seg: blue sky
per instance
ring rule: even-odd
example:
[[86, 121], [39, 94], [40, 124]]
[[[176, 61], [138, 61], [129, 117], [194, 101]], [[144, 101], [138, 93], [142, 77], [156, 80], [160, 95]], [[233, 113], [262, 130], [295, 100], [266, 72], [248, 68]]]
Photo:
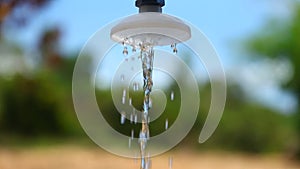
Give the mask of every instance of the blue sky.
[[[238, 48], [237, 43], [248, 37], [262, 28], [270, 18], [283, 18], [289, 15], [292, 0], [232, 0], [228, 1], [206, 0], [166, 0], [166, 5], [163, 9], [163, 12], [176, 16], [189, 22], [200, 29], [212, 42], [220, 56], [222, 62], [228, 72], [244, 72], [234, 69], [238, 64], [241, 69], [240, 63], [246, 57], [237, 52]], [[19, 29], [18, 32], [13, 31], [8, 33], [10, 38], [22, 44], [25, 48], [30, 50], [30, 46], [34, 45], [37, 39], [32, 39], [49, 27], [57, 25], [63, 30], [62, 48], [66, 53], [79, 51], [84, 44], [98, 29], [115, 20], [122, 17], [137, 13], [138, 9], [134, 5], [135, 0], [90, 1], [76, 0], [73, 1], [61, 0], [52, 1], [50, 5], [40, 12], [37, 12], [35, 18], [23, 29]], [[267, 93], [262, 100], [274, 107], [279, 105], [275, 102], [284, 102], [273, 98], [278, 98], [282, 99], [282, 92], [276, 87], [268, 86]], [[250, 76], [245, 77], [249, 82], [263, 80], [258, 76]], [[283, 110], [292, 105], [286, 104], [278, 108]], [[252, 87], [258, 90], [260, 89], [255, 82]], [[292, 99], [286, 95], [286, 102], [289, 103]], [[236, 74], [237, 79], [245, 74]], [[248, 79], [251, 77], [256, 77], [259, 79]], [[261, 86], [262, 91], [267, 86]]]

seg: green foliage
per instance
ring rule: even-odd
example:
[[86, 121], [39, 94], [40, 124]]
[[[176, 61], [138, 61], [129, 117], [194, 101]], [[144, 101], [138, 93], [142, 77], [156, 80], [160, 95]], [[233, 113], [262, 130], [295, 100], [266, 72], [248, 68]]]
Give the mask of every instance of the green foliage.
[[283, 86], [293, 90], [299, 99], [300, 97], [300, 53], [300, 4], [295, 4], [295, 10], [292, 17], [289, 21], [279, 20], [274, 21], [269, 23], [261, 32], [254, 36], [247, 42], [246, 46], [248, 47], [248, 51], [256, 56], [261, 57], [268, 57], [277, 59], [280, 58], [284, 58], [289, 60], [293, 66], [294, 71], [294, 75], [290, 82], [288, 86]]
[[[298, 140], [300, 140], [300, 37], [300, 4], [295, 2], [294, 10], [291, 19], [287, 21], [279, 20], [276, 21], [276, 24], [271, 24], [264, 29], [258, 34], [252, 38], [248, 42], [248, 51], [256, 56], [263, 57], [270, 57], [275, 59], [282, 58], [289, 60], [292, 65], [293, 70], [294, 70], [292, 79], [286, 83], [288, 84], [281, 87], [288, 90], [292, 91], [297, 98], [298, 103], [298, 107], [297, 112], [294, 117], [294, 123], [298, 132]], [[300, 155], [300, 141], [298, 141], [298, 145], [299, 153]]]
[[56, 98], [54, 88], [50, 88], [48, 81], [41, 79], [32, 79], [17, 75], [8, 83], [4, 92], [3, 91], [2, 122], [2, 127], [6, 132], [13, 133], [20, 133], [24, 134], [28, 136], [33, 135], [61, 133], [63, 132], [62, 127], [62, 122], [59, 116], [60, 115], [59, 104]]
[[63, 59], [60, 66], [61, 68], [53, 70], [49, 69], [43, 69], [29, 76], [21, 75], [16, 75], [9, 79], [2, 79], [1, 83], [0, 92], [0, 128], [1, 136], [8, 135], [17, 135], [32, 138], [51, 135], [52, 136], [69, 136], [82, 135], [83, 132], [77, 120], [73, 107], [71, 87], [71, 81], [73, 66], [76, 60], [72, 59]]
[[286, 124], [288, 118], [276, 113], [261, 107], [250, 105], [244, 104], [241, 108], [227, 109], [224, 114], [223, 118], [217, 131], [213, 139], [218, 146], [221, 146], [221, 148], [239, 150], [257, 153], [257, 152], [280, 151], [284, 150], [286, 146], [288, 139], [287, 139], [290, 135], [291, 131]]

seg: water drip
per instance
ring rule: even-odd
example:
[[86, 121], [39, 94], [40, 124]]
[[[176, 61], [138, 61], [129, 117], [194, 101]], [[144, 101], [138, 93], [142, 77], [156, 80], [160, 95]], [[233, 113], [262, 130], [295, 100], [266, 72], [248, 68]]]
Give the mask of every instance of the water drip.
[[166, 119], [165, 124], [165, 130], [169, 129], [168, 128], [168, 119]]
[[126, 46], [125, 46], [123, 50], [123, 55], [127, 56], [128, 54], [128, 50]]
[[125, 123], [126, 117], [126, 113], [125, 112], [121, 112], [121, 116], [120, 123], [123, 124]]
[[169, 159], [169, 169], [172, 169], [173, 165], [173, 157], [170, 156]]

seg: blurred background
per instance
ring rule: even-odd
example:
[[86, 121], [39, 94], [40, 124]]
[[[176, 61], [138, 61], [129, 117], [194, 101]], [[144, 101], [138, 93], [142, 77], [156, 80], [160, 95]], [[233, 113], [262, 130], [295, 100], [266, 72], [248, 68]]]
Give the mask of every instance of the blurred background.
[[[203, 31], [214, 45], [219, 54], [225, 70], [228, 88], [226, 107], [220, 124], [213, 136], [205, 144], [198, 144], [197, 140], [210, 105], [210, 85], [205, 81], [199, 84], [201, 99], [199, 114], [194, 127], [185, 139], [169, 153], [153, 159], [153, 168], [168, 168], [168, 159], [170, 155], [173, 160], [173, 168], [230, 168], [274, 169], [299, 168], [300, 154], [300, 1], [294, 0], [260, 1], [256, 0], [208, 1], [192, 1], [166, 0], [166, 5], [163, 9], [164, 12], [185, 19]], [[137, 160], [126, 159], [111, 155], [95, 145], [82, 130], [73, 107], [72, 96], [72, 73], [79, 52], [90, 36], [100, 28], [114, 20], [137, 12], [133, 0], [99, 1], [88, 2], [84, 1], [40, 0], [0, 0], [0, 165], [0, 169], [21, 168], [27, 169], [38, 168], [74, 168], [139, 168]], [[107, 121], [116, 129], [124, 134], [130, 133], [131, 125], [120, 125], [119, 115], [114, 107], [109, 88], [100, 88], [96, 90], [98, 102]], [[171, 125], [177, 116], [177, 112], [180, 99], [176, 99], [172, 104], [167, 105], [165, 112], [155, 123], [162, 123], [168, 117]], [[153, 133], [160, 133], [164, 131], [164, 125], [153, 125]], [[169, 89], [179, 93], [177, 84], [170, 84]], [[132, 95], [133, 100], [141, 100], [142, 94]], [[132, 103], [138, 107], [142, 102]]]

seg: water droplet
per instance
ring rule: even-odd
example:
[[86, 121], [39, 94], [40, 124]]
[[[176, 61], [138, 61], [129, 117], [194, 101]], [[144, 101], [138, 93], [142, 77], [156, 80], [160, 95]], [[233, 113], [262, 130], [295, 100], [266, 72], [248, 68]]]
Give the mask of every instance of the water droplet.
[[169, 169], [172, 169], [173, 165], [173, 157], [170, 156], [169, 159]]
[[178, 52], [177, 48], [177, 44], [175, 43], [176, 44], [172, 44], [171, 47], [173, 49], [173, 53], [177, 54]]
[[169, 129], [168, 128], [168, 119], [166, 119], [165, 124], [165, 130]]
[[125, 112], [121, 112], [121, 116], [120, 123], [123, 124], [125, 123], [126, 117], [126, 113]]
[[126, 100], [126, 93], [127, 93], [126, 89], [123, 89], [122, 102], [122, 104], [125, 104]]
[[128, 55], [128, 50], [126, 46], [125, 46], [123, 50], [123, 55], [126, 55], [124, 56]]
[[177, 54], [178, 52], [177, 48], [176, 47], [173, 49], [173, 53]]
[[129, 105], [132, 106], [132, 98], [129, 98]]
[[174, 99], [174, 91], [172, 91], [170, 97], [171, 101], [175, 100]]

